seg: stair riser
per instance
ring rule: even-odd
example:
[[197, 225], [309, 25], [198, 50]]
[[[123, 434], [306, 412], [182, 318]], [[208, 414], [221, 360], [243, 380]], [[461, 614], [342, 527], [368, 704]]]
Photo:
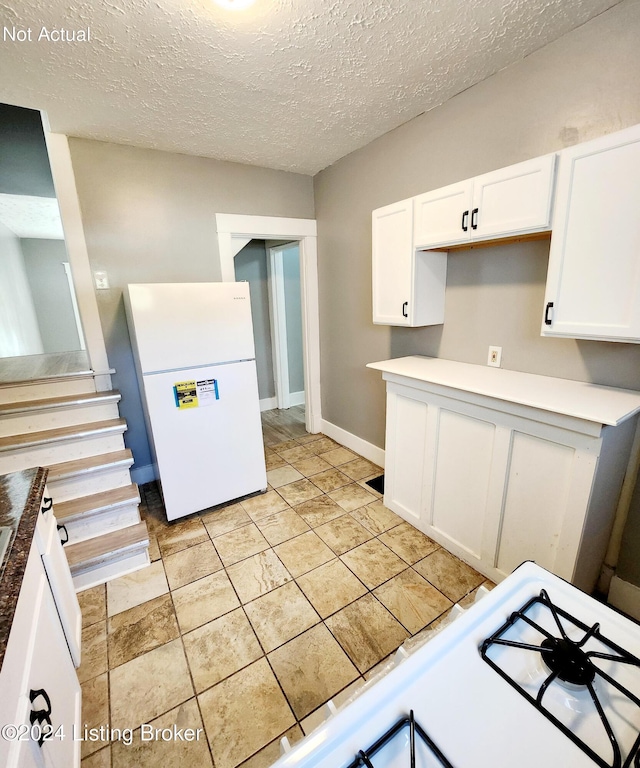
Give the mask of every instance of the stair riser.
[[64, 523], [69, 535], [69, 543], [72, 544], [133, 525], [140, 522], [140, 516], [137, 503], [120, 507], [97, 514], [88, 515], [75, 522]]
[[136, 571], [149, 565], [150, 560], [146, 546], [144, 549], [130, 554], [126, 557], [107, 562], [84, 573], [73, 576], [73, 582], [77, 592], [105, 583], [110, 580]]
[[119, 418], [118, 403], [104, 403], [88, 406], [67, 407], [63, 409], [33, 411], [12, 415], [3, 415], [0, 419], [0, 436], [10, 436], [64, 427]]
[[0, 452], [0, 475], [23, 469], [38, 466], [47, 466], [72, 460], [120, 450], [124, 448], [123, 434], [119, 432], [114, 434], [101, 435], [89, 438], [64, 441], [14, 451]]
[[0, 386], [0, 403], [21, 402], [59, 396], [92, 392], [96, 391], [95, 382], [92, 376], [80, 378], [72, 378], [33, 384], [26, 384], [14, 386]]
[[55, 504], [115, 488], [128, 486], [131, 482], [128, 465], [86, 474], [56, 481], [47, 481]]

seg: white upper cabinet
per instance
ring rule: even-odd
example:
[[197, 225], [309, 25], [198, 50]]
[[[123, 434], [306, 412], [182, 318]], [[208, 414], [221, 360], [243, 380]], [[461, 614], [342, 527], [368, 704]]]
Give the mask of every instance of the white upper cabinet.
[[546, 230], [550, 229], [552, 196], [556, 155], [552, 154], [497, 170], [478, 177], [474, 181], [473, 204], [470, 215], [470, 226], [473, 239], [490, 239], [495, 237], [512, 236]]
[[440, 250], [474, 241], [529, 234], [549, 229], [555, 160], [555, 155], [549, 155], [505, 168], [374, 210], [372, 214], [372, 237], [373, 323], [413, 327], [444, 323], [447, 253]]
[[549, 265], [541, 335], [605, 340], [640, 342], [640, 125], [564, 150], [560, 157]]
[[411, 277], [412, 247], [412, 200], [405, 200], [374, 211], [372, 218], [373, 290], [373, 310], [374, 322], [396, 325], [409, 325], [408, 305]]
[[555, 164], [555, 153], [510, 166], [487, 174], [420, 195], [414, 199], [414, 245], [418, 248], [447, 247], [468, 242], [535, 233], [549, 229]]
[[434, 252], [416, 252], [413, 247], [413, 200], [409, 199], [372, 211], [372, 253], [373, 323], [402, 326], [422, 326], [442, 323], [444, 319], [444, 295], [446, 279], [446, 253]]
[[417, 247], [433, 247], [463, 243], [469, 240], [471, 231], [470, 214], [473, 195], [473, 178], [465, 181], [425, 193], [414, 198], [414, 242]]

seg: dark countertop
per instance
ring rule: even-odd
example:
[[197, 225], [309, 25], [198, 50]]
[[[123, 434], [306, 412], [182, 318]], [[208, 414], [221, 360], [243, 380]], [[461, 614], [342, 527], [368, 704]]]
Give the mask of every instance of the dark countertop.
[[12, 538], [3, 561], [0, 565], [0, 668], [3, 661], [34, 533], [48, 471], [42, 468], [33, 468], [12, 473], [0, 477], [0, 526], [7, 526], [13, 529]]

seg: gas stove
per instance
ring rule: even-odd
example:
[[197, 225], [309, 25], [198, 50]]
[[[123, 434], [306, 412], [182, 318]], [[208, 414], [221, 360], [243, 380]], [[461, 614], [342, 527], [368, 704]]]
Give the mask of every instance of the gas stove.
[[640, 626], [531, 562], [521, 565], [494, 590], [366, 690], [278, 760], [276, 768], [396, 768], [414, 766], [429, 768], [535, 768], [557, 766], [576, 768], [640, 768]]

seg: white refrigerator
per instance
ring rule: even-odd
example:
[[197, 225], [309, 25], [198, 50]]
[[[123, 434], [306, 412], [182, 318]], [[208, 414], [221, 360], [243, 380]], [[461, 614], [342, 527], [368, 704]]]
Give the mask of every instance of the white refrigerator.
[[147, 425], [155, 455], [167, 517], [172, 520], [266, 488], [267, 483], [260, 414], [254, 342], [248, 283], [221, 283], [149, 284], [129, 284], [124, 294], [129, 328], [143, 400]]

